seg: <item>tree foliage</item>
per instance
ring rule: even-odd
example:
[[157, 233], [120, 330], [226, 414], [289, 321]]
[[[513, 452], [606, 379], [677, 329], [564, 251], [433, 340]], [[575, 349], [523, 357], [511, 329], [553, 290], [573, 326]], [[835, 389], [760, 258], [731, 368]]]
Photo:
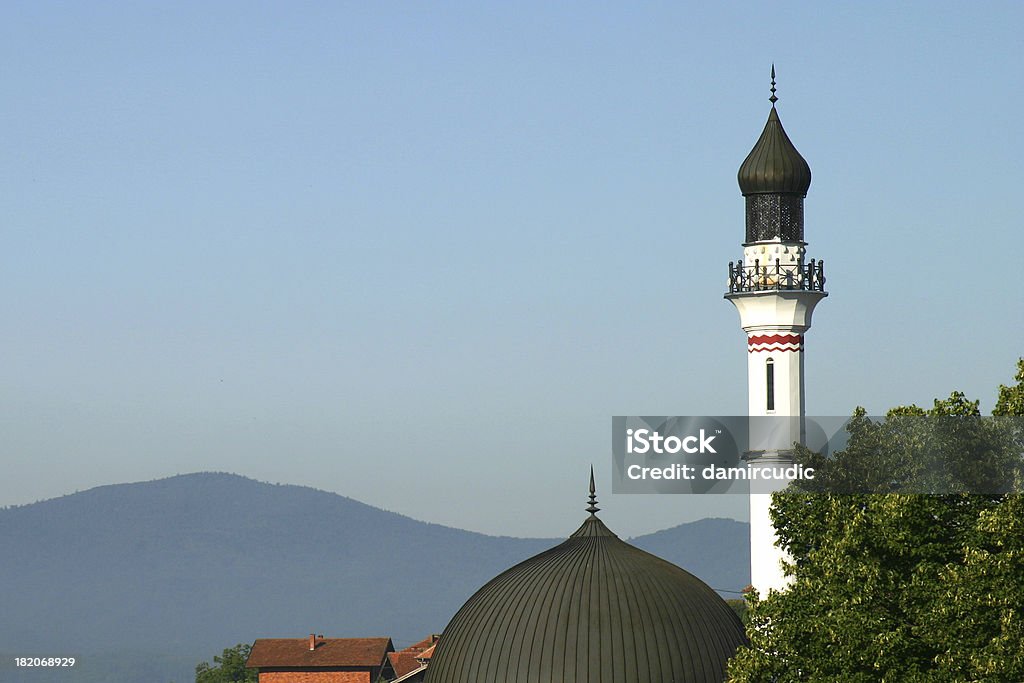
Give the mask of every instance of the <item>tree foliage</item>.
[[996, 416], [1024, 416], [1024, 358], [1018, 360], [1017, 371], [1015, 378], [1016, 384], [1012, 386], [1000, 385], [996, 404], [992, 414]]
[[[919, 468], [922, 442], [939, 440], [964, 454], [956, 481], [1008, 475], [1019, 463], [1021, 430], [979, 420], [978, 404], [956, 392], [927, 411], [912, 405], [892, 410], [882, 424], [868, 420], [860, 410], [850, 422], [850, 441], [823, 478], [879, 493], [788, 492], [774, 495], [772, 515], [781, 543], [790, 555], [788, 590], [763, 597], [751, 596], [747, 628], [751, 646], [741, 649], [729, 664], [730, 680], [739, 682], [840, 681], [855, 683], [935, 681], [977, 681], [1015, 683], [1024, 680], [1024, 498], [1016, 491], [993, 495], [962, 493], [931, 495], [901, 493], [909, 483], [936, 475], [930, 467]], [[1024, 360], [1019, 362], [1015, 387], [1000, 386], [996, 415], [1024, 416]], [[902, 417], [953, 416], [959, 419], [937, 421], [941, 428], [921, 430], [921, 422], [903, 421]]]
[[213, 658], [214, 663], [203, 662], [196, 666], [196, 674], [195, 683], [257, 683], [258, 675], [256, 669], [246, 669], [245, 665], [251, 650], [251, 646], [247, 644], [239, 644], [231, 648], [224, 649], [222, 654]]

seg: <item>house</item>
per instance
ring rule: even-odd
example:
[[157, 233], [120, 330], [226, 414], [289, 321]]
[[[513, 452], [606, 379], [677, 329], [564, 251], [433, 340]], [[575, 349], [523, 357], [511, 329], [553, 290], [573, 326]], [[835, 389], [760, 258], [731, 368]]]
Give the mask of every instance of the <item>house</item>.
[[424, 679], [428, 663], [438, 639], [438, 635], [432, 635], [427, 638], [413, 645], [388, 655], [394, 669], [396, 677], [392, 683], [420, 683]]
[[288, 639], [257, 639], [252, 648], [245, 667], [257, 670], [259, 683], [376, 683], [397, 678], [389, 654], [395, 652], [390, 638], [325, 638], [311, 633], [308, 638]]

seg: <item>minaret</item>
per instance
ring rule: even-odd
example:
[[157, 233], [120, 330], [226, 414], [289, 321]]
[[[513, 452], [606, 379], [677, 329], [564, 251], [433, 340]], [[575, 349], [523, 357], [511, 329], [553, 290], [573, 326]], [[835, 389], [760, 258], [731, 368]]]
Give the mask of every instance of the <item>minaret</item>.
[[[762, 134], [738, 170], [738, 182], [746, 204], [746, 227], [742, 261], [729, 263], [729, 292], [724, 296], [736, 306], [747, 338], [748, 366], [748, 413], [751, 418], [751, 444], [746, 456], [748, 467], [789, 465], [792, 461], [789, 449], [794, 441], [803, 441], [804, 395], [804, 334], [811, 326], [811, 315], [817, 303], [826, 296], [823, 261], [806, 260], [803, 202], [811, 182], [810, 168], [784, 131], [776, 109], [775, 66], [771, 66], [771, 110]], [[785, 487], [787, 482], [778, 482], [773, 486], [759, 489], [752, 487], [750, 498], [751, 583], [764, 598], [770, 589], [782, 590], [786, 584], [780, 564], [785, 554], [775, 545], [776, 535], [769, 516], [770, 491]]]

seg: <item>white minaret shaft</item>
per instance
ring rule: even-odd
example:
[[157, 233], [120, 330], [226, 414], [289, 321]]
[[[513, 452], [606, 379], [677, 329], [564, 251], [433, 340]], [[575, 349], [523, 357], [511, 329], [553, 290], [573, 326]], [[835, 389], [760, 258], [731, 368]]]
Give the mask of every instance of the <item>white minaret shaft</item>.
[[[786, 135], [775, 108], [775, 75], [772, 67], [772, 107], [764, 131], [739, 170], [738, 181], [746, 202], [746, 233], [741, 261], [729, 264], [729, 292], [724, 296], [736, 306], [747, 338], [748, 380], [748, 414], [751, 418], [751, 441], [747, 455], [748, 467], [791, 464], [790, 448], [794, 442], [802, 442], [805, 411], [804, 372], [804, 334], [810, 327], [814, 307], [825, 296], [823, 263], [805, 260], [806, 244], [803, 239], [803, 201], [812, 179], [809, 166]], [[751, 584], [763, 596], [787, 586], [781, 563], [786, 556], [776, 543], [777, 537], [769, 515], [771, 491], [786, 487], [785, 480], [772, 487], [752, 487], [750, 503]]]

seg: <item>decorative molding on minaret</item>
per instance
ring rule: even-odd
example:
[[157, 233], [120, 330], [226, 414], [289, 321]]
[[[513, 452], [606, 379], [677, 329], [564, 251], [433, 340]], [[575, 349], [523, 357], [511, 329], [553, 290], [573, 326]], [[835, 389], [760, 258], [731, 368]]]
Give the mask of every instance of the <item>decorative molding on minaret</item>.
[[773, 334], [765, 335], [756, 333], [748, 335], [748, 353], [763, 352], [771, 352], [775, 351], [784, 352], [803, 352], [803, 335], [787, 333], [783, 334]]
[[[803, 202], [811, 182], [811, 169], [786, 134], [777, 111], [774, 63], [771, 72], [771, 108], [764, 130], [738, 171], [738, 182], [747, 206], [742, 260], [729, 263], [727, 299], [735, 305], [747, 336], [748, 378], [748, 414], [752, 417], [797, 418], [785, 422], [784, 436], [770, 444], [751, 442], [747, 461], [790, 463], [789, 448], [794, 441], [802, 441], [805, 410], [804, 381], [804, 335], [809, 328], [816, 303], [827, 296], [823, 261], [806, 260]], [[785, 554], [775, 545], [776, 537], [769, 515], [770, 493], [752, 493], [750, 499], [751, 543], [751, 583], [763, 597], [770, 590], [784, 590], [786, 583], [780, 564]]]

